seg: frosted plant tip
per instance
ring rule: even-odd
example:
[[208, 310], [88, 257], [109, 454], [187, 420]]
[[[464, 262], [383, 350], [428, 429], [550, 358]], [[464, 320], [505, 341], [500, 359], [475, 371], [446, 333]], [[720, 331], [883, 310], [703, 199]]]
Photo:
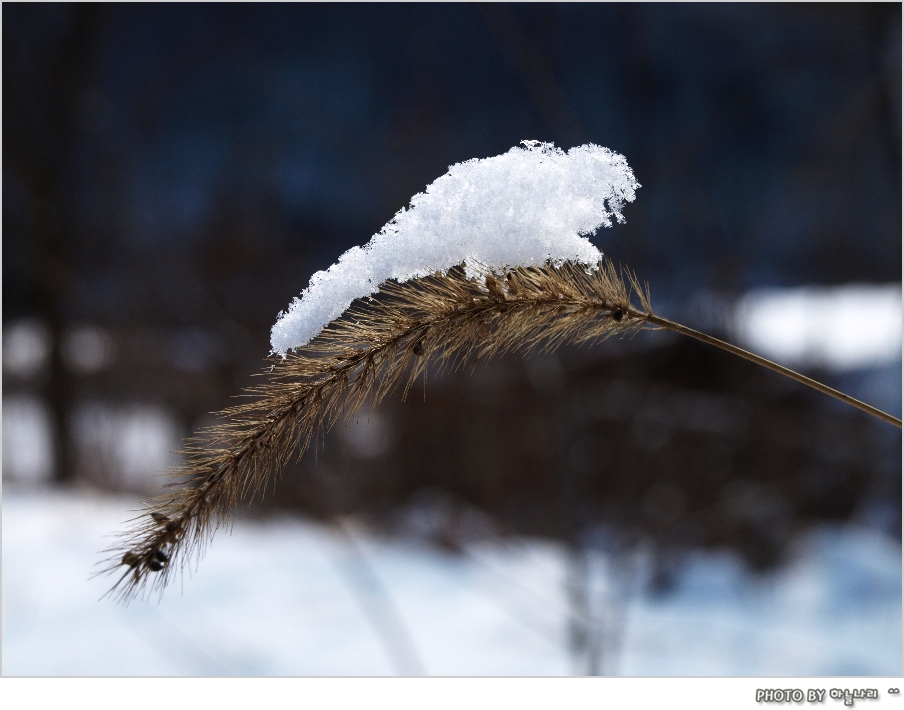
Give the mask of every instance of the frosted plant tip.
[[503, 155], [458, 163], [414, 197], [366, 245], [348, 250], [329, 269], [315, 273], [306, 289], [279, 316], [271, 332], [271, 352], [284, 356], [289, 350], [307, 345], [326, 325], [343, 314], [355, 299], [372, 295], [388, 280], [404, 281], [447, 270], [462, 263], [476, 261], [491, 270], [501, 272], [516, 266], [539, 266], [549, 261], [558, 264], [568, 261], [595, 266], [603, 255], [587, 238], [603, 226], [611, 226], [612, 219], [623, 223], [623, 203], [633, 201], [638, 184], [624, 156], [590, 143], [565, 152], [549, 143], [526, 140]]

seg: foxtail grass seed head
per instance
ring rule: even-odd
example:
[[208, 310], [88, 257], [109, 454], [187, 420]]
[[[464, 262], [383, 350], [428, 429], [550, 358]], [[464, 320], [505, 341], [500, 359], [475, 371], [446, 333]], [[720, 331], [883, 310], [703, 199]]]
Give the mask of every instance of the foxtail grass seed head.
[[273, 473], [281, 469], [291, 456], [304, 453], [315, 439], [338, 421], [351, 416], [365, 401], [375, 404], [400, 385], [404, 393], [432, 365], [451, 369], [508, 351], [551, 350], [565, 343], [590, 342], [643, 327], [646, 312], [631, 305], [631, 287], [645, 310], [650, 303], [632, 275], [626, 282], [612, 263], [604, 260], [590, 267], [567, 262], [559, 266], [514, 267], [501, 277], [476, 262], [470, 263], [471, 277], [462, 266], [435, 275], [383, 285], [375, 299], [358, 301], [303, 348], [271, 360], [265, 383], [249, 389], [252, 399], [220, 412], [224, 421], [185, 443], [186, 462], [170, 475], [188, 483], [149, 502], [149, 508], [111, 550], [105, 573], [124, 569], [111, 591], [125, 602], [148, 588], [163, 589], [191, 558], [200, 553], [216, 528], [230, 522], [238, 503], [263, 492]]
[[[260, 384], [247, 390], [250, 397], [220, 412], [221, 422], [185, 442], [185, 462], [173, 472], [164, 494], [152, 500], [110, 549], [100, 573], [120, 574], [109, 593], [125, 602], [151, 589], [161, 590], [193, 559], [197, 561], [217, 527], [230, 524], [239, 503], [258, 495], [292, 456], [301, 456], [315, 439], [341, 419], [348, 419], [365, 401], [374, 405], [399, 386], [403, 396], [430, 365], [451, 369], [509, 351], [552, 350], [566, 343], [589, 343], [649, 326], [670, 329], [718, 346], [762, 365], [769, 362], [653, 314], [648, 286], [627, 269], [617, 269], [585, 236], [622, 218], [623, 202], [632, 201], [638, 185], [623, 156], [591, 144], [564, 152], [548, 144], [528, 140], [502, 156], [457, 164], [420, 194], [362, 248], [349, 249], [329, 270], [315, 274], [306, 290], [281, 314], [272, 331], [273, 356]], [[813, 386], [817, 384], [771, 363], [765, 366]]]

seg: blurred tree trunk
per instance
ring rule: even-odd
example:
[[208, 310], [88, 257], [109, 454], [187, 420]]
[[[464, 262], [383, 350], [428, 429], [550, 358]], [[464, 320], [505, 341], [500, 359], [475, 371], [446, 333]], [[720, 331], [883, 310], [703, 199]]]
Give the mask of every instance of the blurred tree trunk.
[[[56, 12], [69, 12], [67, 27], [52, 46], [53, 56], [47, 58], [47, 75], [4, 50], [3, 91], [4, 104], [8, 107], [24, 99], [32, 83], [46, 77], [43, 94], [29, 120], [9, 121], [5, 111], [3, 129], [5, 169], [11, 169], [30, 194], [30, 203], [24, 226], [29, 258], [29, 277], [35, 305], [34, 314], [50, 328], [51, 346], [47, 375], [42, 382], [41, 393], [51, 410], [54, 427], [54, 477], [60, 482], [73, 480], [75, 472], [70, 420], [76, 383], [63, 358], [63, 338], [69, 318], [67, 303], [71, 297], [75, 270], [72, 265], [76, 227], [73, 206], [66, 197], [70, 190], [67, 183], [72, 181], [72, 158], [79, 128], [79, 104], [88, 87], [91, 67], [105, 9], [102, 5], [90, 4], [65, 8], [37, 5], [23, 11], [47, 15]], [[44, 59], [35, 52], [34, 63]]]

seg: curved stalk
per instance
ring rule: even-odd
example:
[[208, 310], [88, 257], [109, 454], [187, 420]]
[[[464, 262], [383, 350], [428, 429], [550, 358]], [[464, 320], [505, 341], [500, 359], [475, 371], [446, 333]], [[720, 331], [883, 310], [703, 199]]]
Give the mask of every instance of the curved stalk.
[[902, 420], [854, 398], [794, 371], [734, 345], [661, 317], [648, 313], [645, 318], [647, 322], [660, 328], [679, 333], [717, 347], [790, 378], [891, 424], [902, 429]]

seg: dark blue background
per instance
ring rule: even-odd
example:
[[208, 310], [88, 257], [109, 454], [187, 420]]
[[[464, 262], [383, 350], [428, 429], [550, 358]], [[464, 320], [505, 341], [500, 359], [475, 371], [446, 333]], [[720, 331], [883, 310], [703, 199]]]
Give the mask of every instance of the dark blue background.
[[901, 6], [897, 4], [574, 4], [484, 5], [452, 4], [65, 4], [3, 4], [3, 320], [32, 316], [47, 324], [57, 345], [72, 322], [90, 322], [110, 331], [120, 345], [116, 368], [92, 379], [69, 373], [57, 347], [39, 390], [55, 413], [58, 435], [66, 439], [67, 411], [83, 396], [164, 400], [187, 423], [228, 403], [269, 351], [269, 329], [282, 308], [348, 247], [364, 243], [415, 194], [457, 161], [500, 154], [525, 139], [552, 141], [564, 148], [591, 141], [625, 154], [643, 188], [625, 211], [628, 224], [601, 231], [594, 240], [608, 254], [651, 282], [654, 304], [669, 316], [705, 292], [729, 299], [756, 285], [901, 281]]
[[401, 206], [454, 162], [501, 153], [526, 138], [552, 141], [565, 148], [590, 140], [625, 154], [643, 186], [624, 226], [601, 232], [596, 241], [608, 254], [633, 266], [671, 301], [703, 287], [729, 293], [754, 285], [901, 279], [901, 14], [900, 5], [320, 5], [4, 5], [4, 317], [33, 311], [43, 265], [35, 250], [35, 211], [50, 210], [60, 232], [49, 250], [68, 267], [72, 281], [62, 293], [65, 317], [203, 320], [192, 285], [196, 270], [219, 269], [209, 276], [230, 315], [252, 324], [265, 352], [267, 324], [307, 282], [310, 273], [331, 263], [345, 248], [366, 242]]

